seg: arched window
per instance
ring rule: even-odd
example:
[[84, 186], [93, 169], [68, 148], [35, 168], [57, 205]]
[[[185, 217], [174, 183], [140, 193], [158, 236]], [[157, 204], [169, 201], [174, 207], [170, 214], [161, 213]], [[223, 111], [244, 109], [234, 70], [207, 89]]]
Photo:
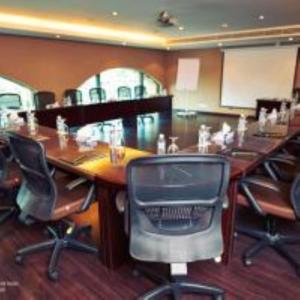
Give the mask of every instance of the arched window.
[[[22, 110], [32, 109], [34, 108], [33, 99], [33, 95], [34, 91], [30, 88], [26, 86], [16, 82], [0, 76], [0, 108], [16, 108]], [[20, 105], [17, 105], [18, 99], [20, 100]], [[11, 101], [12, 103], [9, 102]]]
[[100, 99], [103, 101], [118, 100], [122, 100], [151, 97], [158, 95], [162, 92], [162, 84], [152, 77], [140, 71], [135, 69], [125, 68], [112, 68], [104, 71], [91, 77], [82, 84], [78, 89], [81, 90], [83, 97], [83, 103], [91, 103], [90, 91], [92, 88], [94, 93], [96, 88], [100, 88], [104, 90], [105, 95], [105, 99]]

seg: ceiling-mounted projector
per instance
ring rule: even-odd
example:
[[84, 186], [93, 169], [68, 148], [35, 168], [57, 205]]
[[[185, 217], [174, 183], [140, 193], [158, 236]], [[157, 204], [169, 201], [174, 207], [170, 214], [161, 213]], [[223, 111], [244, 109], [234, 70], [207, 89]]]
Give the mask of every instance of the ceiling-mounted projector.
[[161, 11], [163, 12], [160, 12], [157, 20], [160, 25], [167, 27], [175, 26], [177, 24], [177, 20], [166, 11]]

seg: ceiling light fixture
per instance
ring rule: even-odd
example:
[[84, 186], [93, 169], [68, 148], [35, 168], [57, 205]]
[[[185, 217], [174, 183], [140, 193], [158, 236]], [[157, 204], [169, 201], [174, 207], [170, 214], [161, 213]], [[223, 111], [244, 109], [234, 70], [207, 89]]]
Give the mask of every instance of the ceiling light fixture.
[[125, 41], [123, 41], [122, 44], [123, 46], [127, 46], [127, 42]]
[[166, 39], [158, 36], [141, 32], [135, 32], [123, 30], [117, 30], [110, 28], [99, 26], [86, 25], [81, 23], [71, 23], [64, 21], [44, 19], [36, 17], [16, 15], [12, 14], [0, 13], [0, 27], [2, 28], [25, 31], [51, 34], [55, 33], [66, 36], [71, 36], [95, 39], [99, 39], [117, 41], [121, 42], [124, 38], [129, 42], [140, 44], [163, 45], [166, 43]]
[[260, 20], [264, 20], [265, 18], [265, 16], [263, 15], [261, 15], [257, 18]]
[[223, 28], [228, 28], [230, 26], [226, 23], [224, 23], [220, 26]]
[[183, 32], [184, 28], [183, 26], [179, 26], [178, 28], [181, 32], [182, 30]]
[[113, 17], [118, 16], [118, 12], [114, 11], [112, 12], [112, 16], [115, 16]]
[[288, 40], [289, 41], [293, 41], [295, 39], [293, 37], [289, 37]]
[[60, 39], [61, 36], [58, 34], [55, 36], [57, 39]]
[[222, 47], [223, 45], [222, 41], [221, 43], [220, 41], [218, 44], [219, 47]]

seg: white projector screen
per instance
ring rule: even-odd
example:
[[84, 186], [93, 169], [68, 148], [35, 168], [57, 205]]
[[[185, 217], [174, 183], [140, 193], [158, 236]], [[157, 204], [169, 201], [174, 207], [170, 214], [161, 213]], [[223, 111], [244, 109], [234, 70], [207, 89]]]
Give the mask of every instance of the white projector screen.
[[256, 108], [256, 99], [263, 98], [291, 98], [292, 91], [293, 87], [298, 47], [265, 47], [263, 48], [231, 49], [224, 51], [224, 62], [223, 69], [222, 90], [221, 105], [224, 106], [248, 108]]

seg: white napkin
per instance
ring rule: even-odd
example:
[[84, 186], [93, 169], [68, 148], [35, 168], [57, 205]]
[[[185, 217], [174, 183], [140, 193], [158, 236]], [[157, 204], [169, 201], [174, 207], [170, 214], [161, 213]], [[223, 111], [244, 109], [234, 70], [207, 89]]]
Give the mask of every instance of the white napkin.
[[78, 130], [76, 136], [76, 141], [79, 142], [88, 142], [95, 141], [99, 140], [99, 134], [96, 126], [94, 125], [86, 125]]
[[229, 143], [233, 142], [234, 136], [234, 132], [231, 131], [231, 126], [224, 122], [222, 126], [222, 130], [217, 132], [214, 134], [212, 139], [215, 143], [219, 145], [223, 145], [225, 143]]
[[7, 110], [8, 119], [10, 124], [14, 125], [18, 125], [20, 126], [24, 125], [25, 122], [23, 118], [19, 116], [17, 112], [12, 110], [11, 111]]

